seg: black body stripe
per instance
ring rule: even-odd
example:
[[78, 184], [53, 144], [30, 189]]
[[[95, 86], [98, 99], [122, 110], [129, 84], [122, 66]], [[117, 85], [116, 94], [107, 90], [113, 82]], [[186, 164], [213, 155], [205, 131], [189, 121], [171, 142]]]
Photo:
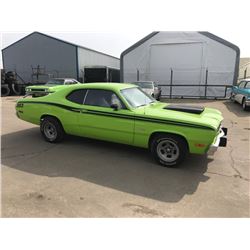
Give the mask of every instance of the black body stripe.
[[86, 109], [76, 108], [69, 106], [61, 104], [48, 102], [37, 102], [33, 101], [31, 102], [21, 101], [18, 103], [35, 104], [41, 104], [50, 105], [65, 109], [74, 112], [86, 114], [91, 115], [97, 115], [106, 116], [124, 119], [132, 119], [142, 121], [157, 123], [160, 123], [172, 125], [189, 127], [201, 129], [213, 130], [215, 129], [205, 126], [199, 125], [186, 123], [184, 122], [179, 122], [154, 118], [147, 118], [140, 116], [133, 116], [121, 114], [116, 114], [108, 112], [99, 111], [95, 111]]

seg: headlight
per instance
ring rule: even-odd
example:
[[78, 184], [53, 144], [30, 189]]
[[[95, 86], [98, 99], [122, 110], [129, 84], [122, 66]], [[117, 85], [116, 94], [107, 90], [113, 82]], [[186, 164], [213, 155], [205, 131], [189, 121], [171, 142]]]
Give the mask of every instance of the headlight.
[[32, 90], [30, 88], [26, 88], [26, 91], [29, 92]]

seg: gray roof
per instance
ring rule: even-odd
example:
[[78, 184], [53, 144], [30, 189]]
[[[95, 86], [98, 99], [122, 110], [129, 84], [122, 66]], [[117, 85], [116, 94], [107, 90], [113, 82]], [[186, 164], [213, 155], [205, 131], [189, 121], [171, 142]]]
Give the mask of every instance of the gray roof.
[[60, 39], [54, 37], [40, 32], [35, 31], [13, 43], [1, 50], [3, 51], [16, 44], [30, 36], [35, 35], [33, 34], [38, 34], [58, 41], [61, 42], [72, 45], [73, 46], [79, 47], [84, 49], [87, 50], [97, 53], [111, 57], [119, 60], [119, 58], [113, 56], [99, 51], [95, 50], [79, 45], [73, 43]]

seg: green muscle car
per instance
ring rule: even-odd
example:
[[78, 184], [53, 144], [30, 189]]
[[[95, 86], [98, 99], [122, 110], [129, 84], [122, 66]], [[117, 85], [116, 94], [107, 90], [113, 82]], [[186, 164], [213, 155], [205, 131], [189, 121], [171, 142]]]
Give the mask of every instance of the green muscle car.
[[168, 104], [157, 101], [136, 86], [131, 84], [105, 83], [91, 83], [91, 84], [67, 86], [45, 96], [33, 98], [22, 98], [17, 101], [16, 108], [16, 113], [19, 118], [28, 122], [39, 125], [42, 134], [45, 140], [52, 143], [61, 141], [65, 134], [69, 134], [126, 144], [149, 149], [156, 160], [164, 166], [174, 167], [182, 161], [188, 153], [203, 154], [208, 152], [212, 153], [220, 146], [226, 146], [227, 138], [226, 140], [227, 129], [220, 126], [223, 118], [219, 110], [201, 107]]
[[32, 97], [38, 97], [47, 95], [47, 94], [55, 91], [65, 86], [65, 85], [80, 84], [77, 80], [70, 78], [52, 78], [43, 85], [38, 85], [30, 86], [26, 87], [26, 95], [32, 95]]

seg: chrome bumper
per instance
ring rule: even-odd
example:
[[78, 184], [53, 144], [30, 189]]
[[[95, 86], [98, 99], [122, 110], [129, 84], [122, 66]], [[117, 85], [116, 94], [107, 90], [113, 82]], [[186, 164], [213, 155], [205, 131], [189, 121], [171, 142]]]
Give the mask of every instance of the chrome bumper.
[[217, 151], [218, 147], [226, 147], [227, 143], [227, 137], [226, 139], [227, 132], [227, 128], [222, 127], [221, 126], [220, 131], [216, 138], [214, 142], [209, 148], [207, 152], [208, 155], [212, 155]]

